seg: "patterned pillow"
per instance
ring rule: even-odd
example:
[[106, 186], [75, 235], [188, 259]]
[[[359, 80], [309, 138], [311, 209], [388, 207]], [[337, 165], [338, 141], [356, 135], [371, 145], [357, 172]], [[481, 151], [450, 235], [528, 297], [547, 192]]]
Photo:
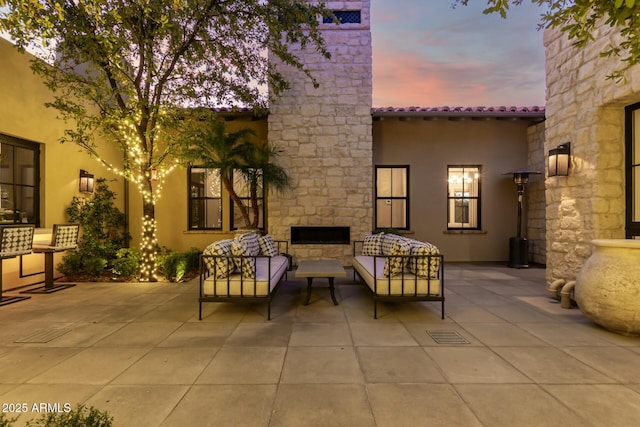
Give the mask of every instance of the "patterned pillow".
[[260, 254], [271, 257], [278, 255], [278, 249], [272, 236], [268, 235], [259, 236], [258, 240], [260, 249]]
[[[410, 271], [418, 277], [428, 278], [437, 278], [439, 268], [440, 258], [436, 257], [431, 258], [414, 257], [410, 258], [408, 267]], [[417, 242], [412, 242], [410, 254], [413, 256], [432, 255], [438, 255], [439, 251], [437, 247], [429, 243], [415, 241]]]
[[399, 239], [403, 239], [402, 237], [394, 234], [383, 234], [381, 238], [382, 238], [381, 249], [382, 247], [382, 255], [391, 255], [391, 253], [396, 241]]
[[241, 242], [247, 246], [248, 255], [255, 256], [260, 255], [259, 235], [255, 233], [246, 233], [236, 236], [234, 240], [237, 242]]
[[392, 248], [390, 255], [396, 255], [387, 257], [384, 265], [383, 276], [386, 277], [397, 275], [401, 273], [405, 267], [408, 260], [407, 256], [410, 255], [411, 247], [410, 243], [402, 238], [397, 238]]
[[240, 240], [234, 240], [231, 246], [231, 250], [233, 255], [239, 257], [235, 259], [235, 263], [236, 267], [240, 270], [243, 277], [252, 279], [256, 277], [256, 258], [254, 258], [255, 255], [250, 254], [249, 246], [244, 242]]
[[382, 255], [382, 245], [383, 233], [379, 233], [375, 234], [366, 234], [364, 238], [362, 250], [362, 255], [369, 256], [375, 256]]
[[[215, 278], [223, 278], [227, 277], [234, 272], [236, 267], [233, 258], [222, 258], [204, 257], [203, 260], [210, 274], [215, 274]], [[228, 256], [232, 255], [231, 249], [233, 240], [229, 239], [218, 241], [213, 243], [203, 250], [203, 255], [213, 255]]]

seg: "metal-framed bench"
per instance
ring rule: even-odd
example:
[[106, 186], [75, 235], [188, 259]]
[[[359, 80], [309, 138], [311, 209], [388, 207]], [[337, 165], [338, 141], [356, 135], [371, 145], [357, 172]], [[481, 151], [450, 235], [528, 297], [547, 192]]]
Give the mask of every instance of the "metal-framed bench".
[[35, 225], [1, 225], [0, 230], [0, 306], [6, 305], [31, 298], [27, 296], [14, 296], [4, 295], [3, 288], [3, 274], [2, 267], [4, 259], [14, 258], [22, 255], [26, 255], [32, 253], [33, 240]]
[[45, 267], [45, 281], [43, 286], [24, 291], [21, 293], [42, 294], [55, 292], [75, 286], [75, 284], [67, 283], [54, 284], [54, 253], [66, 251], [77, 247], [79, 234], [79, 224], [54, 224], [53, 228], [52, 237], [50, 244], [46, 245], [37, 244], [33, 246], [33, 253], [44, 253]]

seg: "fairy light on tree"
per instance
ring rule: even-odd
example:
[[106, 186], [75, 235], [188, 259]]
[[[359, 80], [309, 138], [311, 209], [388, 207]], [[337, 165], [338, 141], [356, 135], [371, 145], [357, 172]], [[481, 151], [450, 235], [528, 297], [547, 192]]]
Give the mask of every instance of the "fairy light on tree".
[[[154, 280], [156, 238], [155, 204], [160, 194], [163, 181], [176, 165], [176, 153], [183, 142], [181, 134], [195, 124], [185, 119], [185, 108], [237, 105], [263, 109], [267, 101], [266, 86], [270, 96], [276, 96], [289, 87], [284, 77], [263, 52], [277, 58], [280, 64], [301, 69], [317, 84], [298, 57], [288, 51], [288, 46], [294, 43], [329, 56], [319, 29], [322, 17], [332, 16], [322, 1], [300, 0], [231, 0], [227, 1], [207, 0], [90, 0], [78, 1], [56, 0], [1, 0], [0, 31], [6, 31], [21, 51], [29, 47], [41, 60], [32, 61], [32, 69], [41, 76], [53, 93], [53, 101], [47, 104], [55, 108], [69, 124], [62, 141], [72, 142], [137, 187], [141, 195], [143, 222], [140, 241], [143, 257], [143, 280]], [[115, 144], [123, 155], [117, 164], [112, 164], [99, 154]]]

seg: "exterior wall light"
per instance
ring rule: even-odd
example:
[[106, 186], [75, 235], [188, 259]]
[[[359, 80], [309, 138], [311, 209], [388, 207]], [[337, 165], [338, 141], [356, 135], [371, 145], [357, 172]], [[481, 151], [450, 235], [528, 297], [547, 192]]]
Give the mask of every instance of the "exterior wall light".
[[558, 147], [549, 151], [548, 162], [548, 176], [569, 176], [570, 156], [570, 143], [569, 142], [559, 145]]
[[79, 177], [79, 191], [82, 193], [94, 193], [94, 175], [89, 173], [85, 170], [81, 169]]

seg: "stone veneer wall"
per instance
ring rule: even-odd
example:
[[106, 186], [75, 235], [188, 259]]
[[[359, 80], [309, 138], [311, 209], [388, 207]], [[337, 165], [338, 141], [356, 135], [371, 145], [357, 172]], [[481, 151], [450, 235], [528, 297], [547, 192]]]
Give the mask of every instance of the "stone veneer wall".
[[527, 130], [528, 154], [527, 166], [529, 170], [540, 171], [542, 175], [532, 175], [525, 191], [527, 202], [526, 208], [527, 216], [527, 237], [529, 241], [529, 262], [546, 265], [546, 210], [545, 187], [544, 173], [546, 166], [546, 158], [544, 154], [545, 130], [545, 122], [529, 126]]
[[625, 217], [624, 186], [624, 106], [640, 101], [640, 67], [629, 71], [626, 82], [616, 83], [606, 77], [622, 65], [618, 58], [601, 58], [599, 52], [610, 44], [617, 45], [617, 35], [605, 24], [594, 34], [594, 41], [584, 48], [576, 50], [559, 30], [546, 30], [545, 35], [547, 92], [545, 153], [563, 143], [571, 142], [571, 165], [568, 177], [546, 177], [547, 221], [547, 282], [560, 279], [573, 280], [592, 251], [591, 240], [598, 238], [624, 238]]
[[[372, 56], [369, 1], [328, 1], [327, 6], [334, 10], [361, 10], [361, 24], [323, 24], [323, 34], [333, 58], [327, 60], [314, 52], [297, 52], [321, 85], [316, 89], [303, 73], [290, 71], [288, 77], [292, 88], [270, 103], [268, 121], [268, 141], [283, 150], [278, 162], [289, 171], [293, 181], [293, 189], [282, 195], [269, 195], [268, 200], [268, 232], [278, 239], [290, 240], [290, 226], [351, 226], [351, 240], [362, 239], [364, 233], [372, 231], [373, 212], [372, 199], [373, 188], [372, 167]], [[351, 245], [289, 245], [294, 259], [332, 258], [339, 259], [345, 264], [350, 264]]]

